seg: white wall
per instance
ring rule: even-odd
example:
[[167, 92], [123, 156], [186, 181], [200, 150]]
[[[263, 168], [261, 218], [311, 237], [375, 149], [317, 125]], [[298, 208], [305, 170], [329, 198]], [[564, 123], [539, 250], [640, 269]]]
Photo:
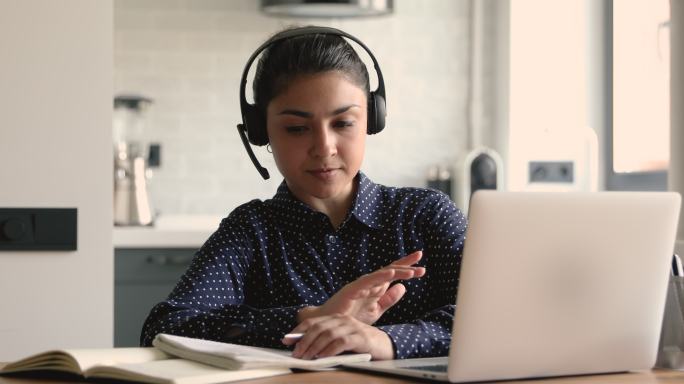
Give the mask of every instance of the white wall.
[[[424, 186], [428, 166], [437, 163], [453, 164], [466, 145], [467, 103], [471, 1], [465, 0], [396, 0], [395, 14], [379, 18], [327, 20], [280, 19], [260, 14], [256, 0], [215, 1], [211, 0], [115, 0], [115, 91], [120, 92], [139, 92], [157, 100], [151, 109], [147, 138], [163, 143], [163, 164], [151, 181], [151, 198], [163, 213], [226, 213], [239, 204], [254, 198], [270, 198], [282, 179], [265, 148], [257, 148], [257, 156], [271, 172], [272, 180], [264, 182], [253, 167], [241, 145], [235, 126], [240, 120], [238, 85], [245, 62], [254, 49], [270, 35], [289, 24], [314, 24], [338, 27], [360, 38], [370, 47], [380, 62], [387, 86], [388, 118], [387, 128], [380, 134], [369, 138], [363, 170], [379, 183], [403, 186]], [[496, 140], [491, 133], [493, 107], [488, 104], [481, 106], [485, 140]], [[484, 81], [493, 81], [492, 68], [484, 68]], [[492, 88], [485, 84], [485, 98], [493, 93]], [[485, 59], [483, 65], [491, 65], [492, 61]], [[496, 6], [489, 0], [489, 9]], [[490, 52], [490, 44], [484, 50]]]
[[[508, 189], [516, 190], [598, 190], [598, 145], [595, 131], [597, 127], [591, 126], [588, 94], [595, 89], [588, 89], [589, 69], [588, 44], [589, 2], [577, 0], [554, 1], [540, 0], [511, 0], [510, 5], [510, 56], [508, 100], [509, 120], [509, 135], [507, 163], [508, 169]], [[574, 183], [530, 183], [528, 165], [530, 161], [574, 161]]]
[[78, 250], [71, 252], [0, 252], [0, 361], [8, 361], [29, 353], [51, 348], [112, 346], [113, 320], [112, 192], [111, 155], [112, 31], [113, 6], [110, 0], [81, 0], [55, 1], [27, 0], [0, 0], [0, 145], [0, 207], [76, 207], [78, 211]]

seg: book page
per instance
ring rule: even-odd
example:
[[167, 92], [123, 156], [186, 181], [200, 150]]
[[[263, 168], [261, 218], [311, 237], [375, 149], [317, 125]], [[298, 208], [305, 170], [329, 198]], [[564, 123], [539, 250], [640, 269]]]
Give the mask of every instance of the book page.
[[110, 348], [108, 349], [82, 349], [60, 350], [49, 351], [29, 356], [6, 365], [1, 371], [5, 373], [38, 370], [54, 370], [81, 374], [90, 368], [97, 365], [111, 365], [131, 363], [139, 363], [173, 358], [171, 356], [154, 348]]
[[306, 368], [327, 367], [341, 364], [366, 361], [370, 360], [370, 354], [351, 354], [328, 357], [314, 360], [305, 360], [292, 357], [290, 351], [262, 348], [190, 338], [172, 335], [158, 334], [153, 343], [156, 347], [172, 355], [228, 369], [242, 369], [264, 367], [277, 367]]
[[84, 372], [95, 366], [107, 366], [123, 364], [132, 364], [173, 358], [165, 353], [155, 348], [111, 348], [109, 349], [81, 349], [65, 350], [65, 352], [71, 355], [78, 363], [81, 371]]
[[54, 351], [49, 351], [29, 356], [25, 358], [6, 364], [0, 371], [0, 373], [4, 373], [19, 372], [33, 370], [54, 370], [78, 374], [82, 374], [77, 363], [72, 356], [64, 351]]
[[92, 378], [107, 378], [119, 380], [132, 380], [149, 383], [190, 384], [198, 384], [226, 382], [279, 375], [292, 373], [289, 369], [281, 368], [231, 371], [191, 361], [179, 359], [169, 359], [136, 364], [123, 364], [115, 366], [97, 366], [89, 370], [87, 377]]

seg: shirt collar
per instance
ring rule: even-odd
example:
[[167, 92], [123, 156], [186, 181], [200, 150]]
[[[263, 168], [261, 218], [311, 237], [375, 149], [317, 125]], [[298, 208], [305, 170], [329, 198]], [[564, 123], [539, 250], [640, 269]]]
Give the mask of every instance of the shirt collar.
[[293, 195], [289, 189], [284, 179], [279, 186], [275, 195], [268, 203], [272, 206], [274, 215], [283, 226], [293, 232], [298, 233], [302, 233], [310, 229], [314, 223], [316, 212], [312, 210], [309, 206], [302, 202]]
[[[307, 205], [295, 197], [289, 189], [285, 181], [283, 181], [278, 188], [271, 202], [274, 207], [275, 215], [279, 218], [283, 225], [296, 232], [301, 232], [311, 228], [311, 225], [316, 225], [320, 224], [320, 213], [315, 211]], [[381, 228], [382, 221], [380, 215], [380, 208], [382, 204], [382, 196], [380, 186], [374, 183], [363, 173], [359, 171], [358, 178], [358, 187], [352, 203], [351, 215], [359, 222], [371, 228]]]
[[381, 187], [373, 182], [363, 173], [359, 171], [359, 185], [352, 206], [351, 214], [360, 222], [369, 227], [377, 229], [382, 227], [381, 212], [382, 200]]

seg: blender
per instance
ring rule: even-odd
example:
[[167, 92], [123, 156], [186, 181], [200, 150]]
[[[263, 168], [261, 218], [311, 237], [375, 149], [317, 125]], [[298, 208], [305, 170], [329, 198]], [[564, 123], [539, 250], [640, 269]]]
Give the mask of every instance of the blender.
[[148, 161], [149, 151], [147, 143], [143, 137], [145, 121], [145, 114], [153, 100], [142, 96], [132, 95], [121, 95], [114, 98], [113, 129], [114, 153], [114, 193], [113, 197], [114, 209], [114, 224], [120, 226], [144, 226], [153, 224], [154, 217], [148, 194], [147, 178], [150, 174]]

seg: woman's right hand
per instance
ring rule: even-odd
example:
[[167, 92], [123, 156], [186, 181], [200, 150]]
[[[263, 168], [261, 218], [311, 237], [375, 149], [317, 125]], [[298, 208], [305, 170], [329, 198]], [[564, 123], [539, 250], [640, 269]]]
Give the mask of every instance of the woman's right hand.
[[311, 306], [302, 308], [298, 314], [298, 322], [300, 323], [309, 318], [334, 315], [346, 315], [351, 316], [364, 323], [370, 325], [374, 324], [382, 315], [386, 311], [398, 302], [406, 292], [404, 285], [400, 283], [395, 284], [390, 287], [391, 283], [397, 280], [405, 280], [425, 276], [425, 267], [413, 266], [422, 258], [422, 251], [416, 251], [396, 261], [389, 265], [371, 273], [365, 275], [346, 285], [321, 306]]

